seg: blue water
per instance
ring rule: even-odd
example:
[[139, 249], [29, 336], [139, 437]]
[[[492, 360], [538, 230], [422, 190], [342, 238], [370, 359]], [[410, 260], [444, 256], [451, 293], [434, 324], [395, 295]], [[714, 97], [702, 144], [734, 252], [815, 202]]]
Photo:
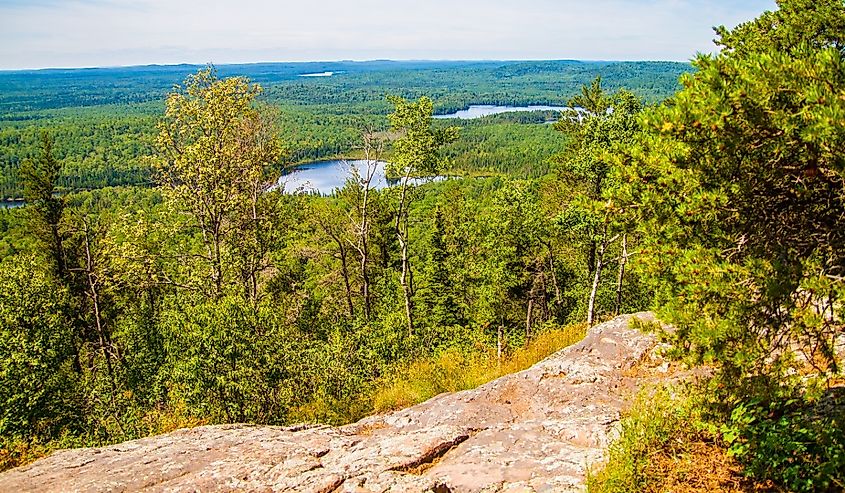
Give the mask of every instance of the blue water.
[[25, 205], [23, 201], [15, 200], [0, 200], [0, 209], [5, 208], [9, 208], [7, 209], [21, 207]]
[[563, 111], [569, 108], [558, 106], [547, 106], [543, 105], [525, 106], [506, 106], [484, 105], [471, 105], [467, 109], [458, 111], [454, 113], [434, 116], [434, 118], [441, 119], [453, 118], [462, 119], [474, 119], [497, 114], [511, 112], [534, 111]]
[[[309, 163], [297, 166], [288, 173], [280, 177], [278, 184], [285, 193], [318, 193], [322, 195], [329, 195], [336, 189], [342, 188], [356, 170], [361, 177], [365, 176], [368, 164], [367, 160], [329, 160]], [[369, 161], [370, 165], [375, 167], [374, 175], [369, 187], [376, 189], [381, 189], [398, 184], [398, 180], [388, 180], [385, 175], [385, 161]], [[443, 177], [430, 177], [432, 178], [412, 179], [411, 183], [415, 185], [443, 179]]]

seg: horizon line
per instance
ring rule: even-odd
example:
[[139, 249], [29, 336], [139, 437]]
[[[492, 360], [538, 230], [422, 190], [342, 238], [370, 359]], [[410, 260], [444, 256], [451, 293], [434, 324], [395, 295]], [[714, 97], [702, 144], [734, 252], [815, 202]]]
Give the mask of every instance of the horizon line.
[[362, 63], [385, 62], [410, 63], [415, 62], [475, 62], [488, 63], [529, 62], [569, 62], [592, 63], [676, 63], [691, 64], [693, 60], [645, 59], [585, 59], [563, 58], [515, 58], [511, 59], [487, 58], [411, 58], [407, 59], [376, 58], [370, 59], [303, 60], [293, 61], [260, 61], [216, 63], [210, 61], [203, 63], [188, 62], [172, 63], [153, 63], [122, 65], [104, 65], [52, 67], [18, 68], [0, 68], [0, 73], [21, 72], [95, 70], [125, 69], [151, 67], [180, 67], [184, 66], [193, 67], [211, 66], [220, 67], [233, 66], [287, 64], [338, 63]]

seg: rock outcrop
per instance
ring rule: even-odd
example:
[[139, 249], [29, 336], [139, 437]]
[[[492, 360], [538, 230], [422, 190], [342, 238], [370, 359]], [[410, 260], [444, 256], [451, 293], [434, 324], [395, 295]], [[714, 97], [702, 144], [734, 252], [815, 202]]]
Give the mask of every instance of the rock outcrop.
[[237, 425], [197, 427], [102, 448], [65, 450], [26, 466], [0, 474], [0, 492], [111, 492], [134, 491], [169, 492], [217, 491], [373, 492], [559, 492], [583, 490], [587, 467], [600, 460], [622, 410], [649, 372], [631, 371], [639, 362], [654, 359], [656, 338], [629, 328], [631, 318], [653, 319], [648, 313], [620, 317], [592, 328], [586, 338], [524, 371], [500, 378], [473, 390], [441, 395], [409, 409], [367, 418], [344, 427], [311, 426], [283, 427]]

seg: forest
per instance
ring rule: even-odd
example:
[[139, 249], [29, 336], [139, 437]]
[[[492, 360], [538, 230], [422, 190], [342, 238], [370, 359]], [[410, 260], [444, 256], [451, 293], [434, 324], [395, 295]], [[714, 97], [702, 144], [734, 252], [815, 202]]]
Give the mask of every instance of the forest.
[[[688, 64], [663, 62], [379, 62], [313, 63], [229, 65], [217, 67], [219, 76], [245, 76], [264, 87], [261, 103], [278, 107], [278, 128], [287, 152], [281, 165], [353, 154], [361, 142], [362, 129], [386, 130], [387, 93], [411, 98], [432, 97], [438, 114], [454, 112], [471, 104], [504, 104], [515, 105], [563, 103], [580, 88], [580, 84], [600, 73], [609, 89], [627, 87], [653, 103], [668, 97], [678, 88], [677, 77], [691, 68]], [[55, 139], [55, 155], [64, 162], [59, 187], [72, 190], [151, 184], [151, 166], [144, 158], [153, 152], [152, 140], [156, 119], [161, 114], [166, 93], [201, 66], [150, 66], [106, 69], [54, 70], [0, 72], [0, 199], [22, 198], [24, 192], [17, 172], [23, 160], [37, 155], [40, 129], [48, 129]], [[480, 139], [493, 141], [484, 150], [490, 153], [511, 153], [507, 145], [518, 145], [519, 137], [502, 140], [514, 132], [542, 134], [539, 129], [481, 127], [473, 131]], [[455, 167], [465, 173], [476, 167], [497, 172], [499, 166], [514, 166], [509, 159], [488, 159], [482, 164], [466, 164], [473, 154], [458, 148], [449, 154], [461, 156]], [[333, 77], [302, 78], [301, 74], [335, 72]], [[543, 137], [530, 137], [544, 142], [548, 150], [553, 140], [546, 131]], [[515, 166], [537, 166], [523, 162]], [[547, 154], [536, 161], [546, 161]]]
[[[586, 328], [615, 315], [650, 309], [675, 329], [661, 334], [679, 364], [706, 366], [711, 376], [685, 386], [653, 390], [659, 397], [625, 418], [606, 465], [589, 476], [590, 492], [665, 491], [695, 453], [722, 452], [747, 491], [842, 491], [845, 486], [845, 402], [840, 365], [845, 323], [845, 8], [842, 0], [779, 0], [777, 9], [731, 29], [717, 28], [718, 54], [698, 54], [691, 64], [660, 62], [354, 62], [0, 72], [1, 195], [25, 200], [25, 206], [0, 211], [0, 469], [15, 467], [59, 448], [108, 444], [204, 423], [344, 423], [474, 385], [521, 368], [579, 339]], [[280, 173], [301, 161], [336, 156], [363, 159], [369, 165], [329, 196], [288, 193], [273, 187]], [[513, 113], [472, 120], [434, 119], [434, 115], [480, 104], [558, 104], [569, 107], [546, 125], [546, 115]], [[397, 185], [382, 189], [371, 186], [377, 163], [384, 160]], [[449, 173], [458, 177], [417, 186], [410, 179]], [[330, 77], [300, 78], [300, 74], [329, 71]]]

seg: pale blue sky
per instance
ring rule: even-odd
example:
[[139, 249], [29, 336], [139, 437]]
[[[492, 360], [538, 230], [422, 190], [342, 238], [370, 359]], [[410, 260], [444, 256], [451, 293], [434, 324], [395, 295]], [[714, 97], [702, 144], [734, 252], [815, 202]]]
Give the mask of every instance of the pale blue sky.
[[697, 51], [714, 52], [712, 26], [724, 24], [730, 27], [775, 7], [774, 0], [423, 0], [299, 0], [0, 0], [0, 69], [215, 62], [219, 64], [241, 62], [364, 59], [572, 59], [595, 60], [689, 60]]

